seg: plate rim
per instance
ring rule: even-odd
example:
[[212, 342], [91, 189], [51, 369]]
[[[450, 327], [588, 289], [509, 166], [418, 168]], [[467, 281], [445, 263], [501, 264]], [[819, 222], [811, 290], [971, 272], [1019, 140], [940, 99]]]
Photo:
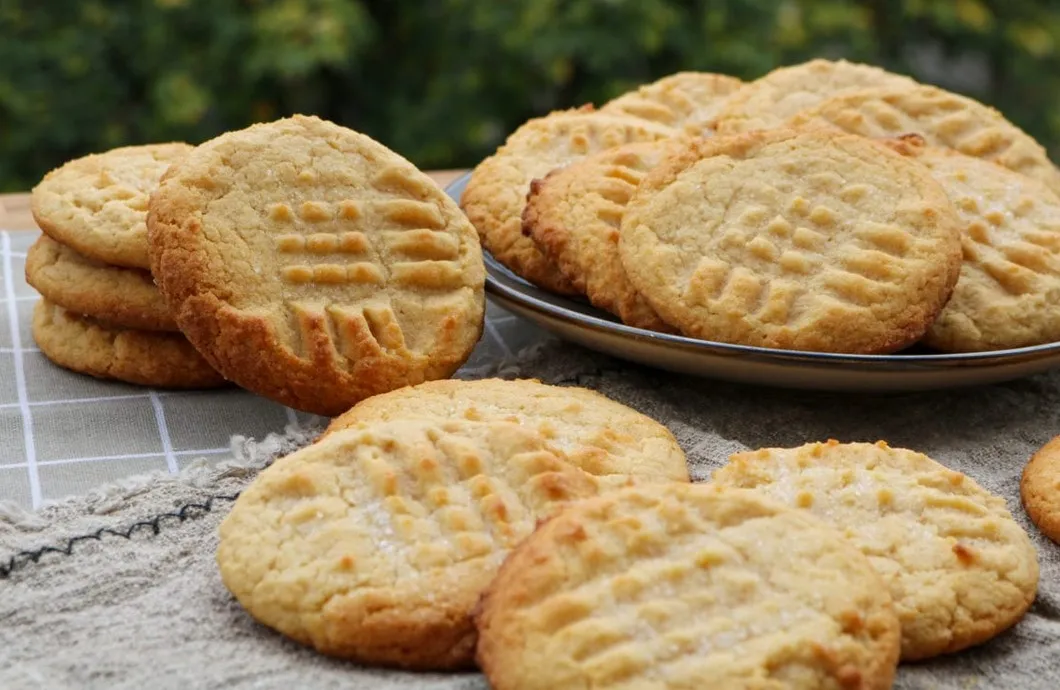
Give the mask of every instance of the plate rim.
[[[931, 366], [993, 364], [1031, 359], [1060, 353], [1060, 341], [1000, 350], [963, 353], [865, 354], [837, 353], [770, 348], [692, 338], [681, 335], [656, 332], [573, 310], [555, 301], [567, 299], [561, 296], [548, 294], [548, 301], [526, 291], [545, 292], [513, 273], [482, 246], [485, 269], [485, 288], [487, 292], [548, 317], [561, 320], [575, 326], [588, 327], [600, 332], [625, 338], [659, 343], [660, 345], [698, 351], [717, 356], [739, 356], [756, 358], [805, 360], [809, 362], [853, 365], [878, 364], [895, 364]], [[443, 191], [458, 204], [462, 193], [473, 172], [469, 170], [446, 185]]]

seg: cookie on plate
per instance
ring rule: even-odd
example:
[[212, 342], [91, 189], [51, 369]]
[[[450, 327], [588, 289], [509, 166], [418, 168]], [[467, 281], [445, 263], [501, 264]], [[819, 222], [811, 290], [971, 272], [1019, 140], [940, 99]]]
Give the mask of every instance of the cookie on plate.
[[649, 172], [628, 204], [621, 224], [619, 248], [623, 266], [634, 287], [663, 319], [695, 338], [773, 348], [850, 353], [885, 353], [899, 350], [921, 339], [949, 298], [961, 270], [960, 219], [943, 189], [923, 166], [869, 139], [830, 130], [793, 130], [780, 128], [694, 141]]
[[646, 173], [661, 161], [673, 140], [661, 140], [656, 142], [639, 142], [610, 149], [565, 166], [532, 183], [523, 215], [523, 228], [578, 291], [585, 294], [594, 306], [617, 315], [626, 324], [640, 328], [669, 332], [674, 332], [637, 292], [626, 276], [618, 252], [619, 230], [625, 207]]
[[625, 474], [658, 480], [689, 481], [685, 454], [667, 428], [650, 417], [588, 389], [547, 385], [532, 379], [515, 380], [486, 379], [433, 381], [367, 399], [332, 421], [326, 433], [348, 428], [370, 426], [379, 422], [419, 418], [433, 420], [506, 421], [518, 424], [539, 434], [565, 453], [573, 464], [594, 475]]
[[449, 376], [464, 362], [481, 335], [484, 313], [484, 272], [478, 235], [456, 205], [434, 182], [405, 159], [366, 136], [315, 117], [296, 116], [221, 135], [197, 147], [169, 171], [151, 200], [148, 220], [152, 270], [181, 330], [208, 360], [229, 379], [254, 392], [299, 409], [323, 415], [336, 415], [364, 398], [405, 385]]
[[44, 234], [27, 251], [25, 270], [26, 281], [48, 300], [74, 313], [85, 315], [109, 325], [132, 329], [166, 331], [178, 331], [177, 327], [149, 272], [141, 269], [133, 269], [107, 265], [88, 258]]
[[150, 267], [145, 220], [149, 196], [168, 167], [193, 149], [189, 144], [177, 142], [124, 147], [75, 159], [48, 173], [32, 191], [31, 202], [34, 219], [45, 233], [87, 257], [118, 266], [146, 269]]
[[226, 385], [225, 379], [208, 364], [180, 333], [133, 330], [107, 326], [88, 318], [75, 315], [44, 298], [35, 304], [32, 322], [33, 337], [44, 356], [55, 364], [70, 370], [100, 378], [154, 387], [183, 389], [210, 388]]
[[948, 147], [967, 155], [988, 160], [1042, 182], [1055, 192], [1060, 194], [1060, 172], [1039, 143], [1005, 118], [998, 111], [975, 100], [929, 85], [893, 88], [883, 86], [863, 89], [831, 98], [792, 116], [787, 123], [791, 126], [829, 126], [866, 137], [897, 137], [908, 134], [920, 134], [929, 145]]
[[921, 454], [880, 444], [827, 442], [788, 449], [770, 448], [732, 455], [728, 464], [714, 473], [712, 480], [717, 485], [749, 489], [810, 512], [836, 527], [863, 551], [889, 588], [902, 628], [902, 660], [915, 660], [953, 652], [984, 642], [1017, 623], [1035, 599], [1039, 574], [1036, 551], [1025, 531], [1012, 518], [1003, 499], [986, 491], [970, 478], [945, 467]]
[[917, 82], [906, 76], [893, 73], [876, 66], [842, 60], [833, 61], [819, 58], [804, 63], [778, 68], [742, 87], [727, 98], [712, 124], [719, 134], [731, 134], [783, 125], [787, 118], [832, 96], [863, 88], [880, 86], [908, 88], [916, 86]]
[[1022, 503], [1029, 517], [1044, 535], [1055, 542], [1060, 543], [1060, 435], [1041, 448], [1030, 460], [1022, 474], [1020, 489]]
[[221, 525], [217, 559], [223, 582], [255, 619], [323, 653], [365, 663], [417, 669], [456, 669], [472, 667], [476, 635], [470, 614], [509, 550], [532, 532], [538, 519], [547, 517], [566, 502], [595, 495], [595, 480], [569, 463], [539, 435], [514, 423], [408, 420], [337, 432], [280, 460], [261, 473], [240, 496]]
[[963, 222], [963, 260], [960, 278], [949, 302], [924, 337], [924, 344], [946, 352], [968, 352], [1022, 347], [1060, 340], [1060, 222], [1060, 198], [1040, 182], [990, 162], [939, 147], [924, 147], [922, 138], [912, 134], [893, 145], [926, 166], [950, 196]]
[[832, 528], [805, 512], [793, 510], [748, 491], [702, 485], [670, 484], [627, 489], [572, 504], [540, 527], [509, 555], [475, 615], [480, 637], [476, 657], [495, 690], [551, 690], [555, 688], [754, 688], [883, 690], [891, 687], [899, 652], [899, 628], [888, 593], [864, 556]]
[[616, 113], [601, 113], [587, 106], [579, 109], [553, 112], [546, 116], [529, 120], [517, 129], [495, 153], [475, 167], [461, 199], [461, 206], [477, 229], [483, 245], [495, 258], [521, 277], [541, 287], [560, 294], [578, 294], [557, 268], [522, 231], [522, 214], [531, 182], [556, 168], [596, 152], [635, 141], [651, 141], [675, 135], [678, 131], [660, 124]]
[[741, 80], [727, 75], [703, 72], [687, 71], [672, 74], [619, 96], [601, 106], [600, 111], [605, 113], [614, 112], [649, 120], [693, 134], [710, 133], [709, 124], [722, 106], [726, 98], [744, 84]]

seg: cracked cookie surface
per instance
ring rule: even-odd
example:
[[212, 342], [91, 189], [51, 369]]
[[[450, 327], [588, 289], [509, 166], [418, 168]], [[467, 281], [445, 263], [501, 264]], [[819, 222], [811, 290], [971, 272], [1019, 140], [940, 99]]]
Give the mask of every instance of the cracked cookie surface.
[[454, 202], [428, 177], [403, 158], [364, 135], [315, 117], [296, 116], [222, 135], [201, 145], [170, 170], [151, 199], [148, 220], [152, 271], [182, 331], [220, 372], [247, 389], [298, 409], [329, 416], [343, 412], [361, 399], [402, 386], [449, 376], [465, 361], [482, 333], [484, 312], [484, 272], [478, 236]]
[[537, 519], [546, 518], [566, 502], [597, 494], [596, 480], [572, 465], [539, 435], [512, 423], [405, 420], [334, 432], [310, 446], [281, 459], [262, 472], [240, 496], [221, 526], [217, 558], [223, 582], [252, 616], [281, 633], [326, 654], [369, 663], [416, 669], [454, 669], [472, 667], [476, 636], [471, 611], [509, 550], [533, 531]]
[[891, 687], [898, 656], [898, 625], [889, 596], [864, 556], [819, 519], [747, 491], [704, 485], [672, 484], [630, 488], [573, 504], [542, 525], [508, 557], [483, 599], [475, 618], [480, 635], [476, 657], [495, 690], [534, 690], [608, 688], [627, 690], [697, 689], [708, 686], [728, 689], [881, 690]]
[[988, 640], [1018, 622], [1035, 598], [1039, 574], [1036, 551], [1025, 531], [1014, 521], [1003, 499], [986, 491], [969, 477], [949, 469], [922, 454], [879, 444], [831, 442], [786, 449], [771, 448], [732, 455], [728, 464], [713, 473], [712, 481], [720, 485], [750, 489], [794, 507], [802, 508], [833, 525], [862, 550], [888, 586], [902, 627], [902, 659], [915, 660], [958, 651]]

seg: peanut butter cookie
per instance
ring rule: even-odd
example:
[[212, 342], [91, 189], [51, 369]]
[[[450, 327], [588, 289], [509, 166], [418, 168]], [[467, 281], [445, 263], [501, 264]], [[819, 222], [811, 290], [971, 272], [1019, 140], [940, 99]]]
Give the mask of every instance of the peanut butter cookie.
[[32, 323], [32, 336], [46, 358], [61, 367], [100, 378], [160, 388], [211, 388], [226, 385], [225, 379], [208, 364], [181, 334], [113, 328], [69, 312], [44, 298], [35, 304]]
[[1060, 543], [1060, 435], [1041, 448], [1030, 460], [1023, 471], [1020, 487], [1022, 503], [1029, 517], [1044, 535], [1055, 542]]
[[950, 300], [924, 337], [925, 344], [950, 353], [1022, 347], [1060, 340], [1060, 221], [1060, 198], [1042, 183], [987, 161], [938, 147], [924, 147], [919, 137], [906, 137], [898, 146], [929, 169], [951, 198], [963, 222], [963, 260], [960, 278]]
[[663, 321], [637, 292], [626, 276], [618, 252], [619, 230], [625, 206], [648, 170], [661, 161], [672, 140], [629, 144], [607, 150], [561, 168], [532, 183], [523, 215], [523, 227], [578, 291], [584, 293], [595, 306], [615, 314], [625, 323], [634, 327], [670, 332], [675, 330]]
[[170, 164], [184, 156], [193, 148], [189, 145], [177, 142], [118, 148], [72, 160], [47, 174], [33, 190], [31, 200], [34, 219], [44, 232], [83, 255], [105, 263], [134, 268], [149, 269], [149, 263], [145, 220], [149, 196]]
[[202, 144], [170, 170], [151, 199], [148, 220], [152, 270], [180, 328], [211, 363], [229, 379], [250, 390], [293, 407], [324, 415], [337, 415], [364, 398], [408, 384], [448, 377], [464, 362], [482, 333], [484, 310], [484, 272], [477, 233], [448, 195], [408, 161], [366, 136], [315, 117], [296, 116], [228, 133]]
[[903, 349], [921, 338], [949, 299], [961, 268], [960, 219], [944, 191], [923, 166], [871, 140], [831, 130], [774, 129], [695, 141], [653, 169], [639, 186], [625, 211], [620, 232], [619, 255], [632, 284], [662, 318], [691, 337], [763, 347], [831, 352], [882, 353]]
[[560, 111], [528, 121], [516, 130], [494, 154], [475, 167], [461, 200], [461, 206], [477, 229], [484, 247], [499, 261], [521, 277], [541, 287], [560, 294], [577, 294], [576, 290], [557, 268], [522, 231], [522, 215], [532, 180], [544, 176], [554, 169], [596, 152], [635, 141], [650, 141], [669, 137], [677, 133], [674, 129], [652, 122], [615, 113], [606, 114], [584, 107], [576, 110]]
[[710, 132], [709, 124], [722, 106], [726, 98], [744, 84], [740, 79], [726, 75], [702, 72], [686, 71], [670, 75], [621, 95], [604, 104], [599, 110], [605, 113], [614, 112], [649, 120], [693, 134], [701, 134]]
[[1017, 623], [1035, 599], [1039, 574], [1036, 551], [1024, 530], [1012, 518], [1003, 499], [986, 491], [970, 478], [941, 465], [922, 454], [878, 444], [829, 442], [788, 449], [771, 448], [733, 455], [728, 464], [714, 473], [712, 481], [718, 485], [752, 489], [786, 504], [805, 509], [834, 526], [862, 550], [889, 587], [902, 628], [902, 660], [915, 660], [953, 652], [984, 642]]
[[485, 595], [475, 618], [480, 636], [476, 657], [495, 690], [549, 690], [564, 688], [690, 689], [694, 688], [818, 690], [883, 690], [891, 687], [898, 658], [899, 628], [889, 595], [865, 557], [834, 530], [806, 512], [793, 510], [751, 492], [703, 485], [669, 484], [631, 488], [575, 503], [544, 524], [511, 553]]
[[514, 423], [404, 421], [340, 431], [280, 460], [261, 473], [241, 495], [221, 525], [217, 559], [223, 582], [252, 616], [264, 624], [323, 653], [367, 663], [417, 669], [456, 669], [472, 667], [476, 634], [471, 617], [474, 606], [510, 549], [532, 532], [538, 519], [546, 518], [568, 501], [596, 495], [596, 484], [535, 433]]
[[25, 271], [26, 281], [51, 302], [57, 304], [74, 313], [88, 316], [108, 325], [139, 330], [178, 331], [177, 327], [149, 271], [107, 265], [88, 258], [42, 234], [27, 252]]
[[908, 134], [920, 134], [929, 145], [948, 147], [967, 155], [988, 160], [1042, 182], [1060, 195], [1060, 173], [1040, 144], [1002, 116], [998, 111], [977, 101], [928, 85], [912, 87], [892, 88], [884, 86], [863, 89], [828, 99], [791, 117], [787, 123], [791, 126], [829, 126], [866, 137], [897, 137]]
[[658, 480], [689, 481], [685, 454], [667, 428], [650, 417], [588, 389], [547, 385], [535, 380], [484, 379], [435, 381], [401, 389], [367, 399], [332, 421], [326, 433], [348, 428], [370, 426], [378, 422], [420, 418], [441, 421], [460, 419], [475, 421], [510, 421], [536, 432], [563, 451], [573, 464], [594, 475], [633, 475]]
[[906, 76], [889, 72], [876, 66], [840, 60], [814, 59], [804, 63], [779, 68], [744, 86], [728, 97], [712, 124], [720, 134], [731, 134], [780, 126], [791, 116], [832, 96], [868, 87], [885, 87], [908, 88], [916, 86], [917, 82]]

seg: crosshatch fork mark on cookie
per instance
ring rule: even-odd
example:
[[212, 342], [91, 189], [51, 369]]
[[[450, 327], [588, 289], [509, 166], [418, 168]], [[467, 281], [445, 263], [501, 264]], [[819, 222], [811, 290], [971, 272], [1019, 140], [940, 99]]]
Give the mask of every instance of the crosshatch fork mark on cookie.
[[[468, 560], [499, 554], [532, 527], [532, 519], [512, 485], [504, 478], [492, 474], [495, 470], [475, 445], [443, 432], [432, 431], [434, 443], [419, 445], [414, 456], [388, 458], [388, 453], [362, 447], [356, 454], [357, 473], [365, 480], [358, 488], [353, 509], [362, 515], [376, 537], [376, 553], [389, 561], [402, 577], [436, 568], [452, 567]], [[303, 480], [298, 473], [287, 479], [294, 484]]]
[[[711, 300], [741, 304], [750, 313], [767, 322], [783, 324], [792, 320], [796, 303], [806, 292], [802, 282], [815, 274], [823, 287], [839, 302], [862, 308], [881, 298], [887, 286], [903, 274], [902, 265], [917, 239], [896, 224], [864, 220], [856, 223], [843, 243], [847, 248], [837, 248], [834, 236], [844, 214], [832, 204], [812, 201], [797, 195], [787, 203], [784, 213], [772, 214], [765, 206], [750, 204], [739, 213], [717, 240], [716, 249], [721, 258], [704, 257], [692, 273], [687, 290], [688, 295], [700, 301]], [[839, 200], [852, 204], [871, 196], [871, 186], [864, 184], [841, 185], [838, 179], [832, 182]]]
[[[280, 275], [285, 283], [293, 285], [393, 285], [416, 289], [458, 289], [462, 283], [462, 271], [455, 261], [461, 251], [457, 239], [442, 231], [444, 220], [437, 208], [431, 204], [409, 199], [391, 199], [361, 204], [351, 200], [337, 202], [305, 201], [297, 207], [282, 203], [274, 204], [268, 208], [268, 216], [279, 224], [305, 228], [308, 232], [283, 232], [275, 236], [274, 242], [278, 255], [302, 261], [280, 267]], [[367, 210], [379, 217], [386, 228], [369, 235], [355, 228], [361, 225]], [[381, 254], [400, 260], [392, 263], [389, 275], [378, 259]]]
[[[456, 292], [464, 286], [460, 240], [445, 230], [445, 219], [434, 204], [407, 198], [319, 200], [272, 204], [264, 209], [274, 228], [272, 241], [278, 260], [277, 270], [282, 283], [292, 291], [284, 306], [294, 339], [289, 343], [298, 351], [334, 351], [346, 359], [339, 366], [348, 367], [363, 357], [406, 356], [410, 351], [398, 316], [390, 305], [396, 289], [410, 294]], [[384, 176], [387, 185], [393, 186], [394, 179]]]
[[[790, 596], [771, 587], [767, 577], [760, 578], [761, 587], [751, 587], [754, 578], [738, 571], [743, 567], [726, 562], [734, 549], [719, 541], [709, 544], [685, 544], [667, 557], [643, 561], [635, 574], [617, 572], [538, 603], [539, 610], [563, 611], [563, 615], [552, 615], [548, 621], [555, 626], [544, 629], [545, 634], [571, 640], [571, 660], [580, 665], [624, 678], [629, 670], [626, 659], [637, 659], [665, 676], [672, 667], [711, 651], [724, 651], [747, 643], [753, 635], [779, 635], [822, 617], [811, 605], [791, 600]], [[740, 582], [747, 595], [736, 602], [710, 601], [688, 594], [696, 589], [703, 591], [720, 580]], [[765, 618], [754, 626], [729, 628], [718, 621], [745, 620], [754, 616], [755, 611], [771, 607], [785, 609], [782, 615]], [[594, 599], [608, 601], [606, 606], [585, 605]], [[689, 605], [695, 605], [698, 616], [688, 617]], [[641, 625], [629, 624], [639, 619], [646, 622]], [[597, 533], [600, 538], [617, 536]]]

